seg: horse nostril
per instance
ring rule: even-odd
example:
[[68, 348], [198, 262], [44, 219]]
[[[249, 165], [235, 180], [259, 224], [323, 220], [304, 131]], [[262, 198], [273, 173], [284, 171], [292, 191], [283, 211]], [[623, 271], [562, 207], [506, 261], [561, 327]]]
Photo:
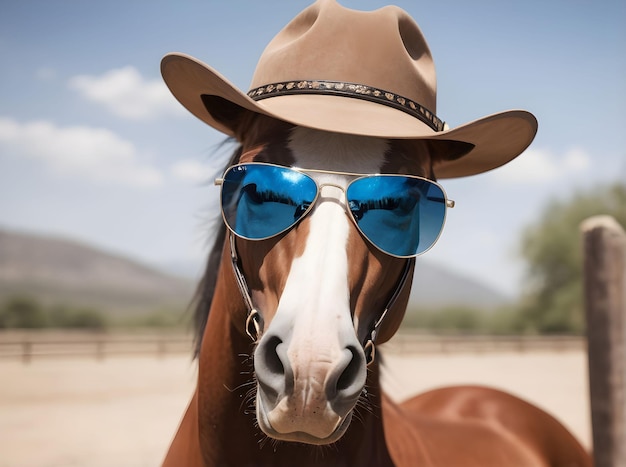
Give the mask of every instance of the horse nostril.
[[279, 355], [277, 350], [279, 345], [282, 344], [282, 340], [277, 336], [271, 336], [264, 347], [264, 351], [262, 356], [265, 360], [265, 364], [268, 371], [273, 374], [282, 375], [284, 374], [284, 366]]
[[365, 383], [365, 368], [364, 357], [362, 353], [352, 346], [348, 346], [346, 349], [350, 354], [338, 379], [337, 378], [336, 389], [339, 392], [352, 392], [359, 393]]
[[292, 383], [286, 374], [289, 370], [288, 356], [284, 355], [285, 349], [285, 345], [280, 337], [276, 335], [266, 335], [261, 341], [256, 349], [254, 366], [258, 382], [264, 389], [266, 393], [272, 394], [276, 397], [288, 388]]

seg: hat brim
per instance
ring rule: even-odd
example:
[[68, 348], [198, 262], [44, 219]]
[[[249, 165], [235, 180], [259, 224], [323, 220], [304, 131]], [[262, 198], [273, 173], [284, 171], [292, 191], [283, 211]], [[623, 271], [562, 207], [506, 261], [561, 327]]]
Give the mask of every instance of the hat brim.
[[531, 113], [523, 110], [513, 110], [497, 113], [442, 132], [436, 132], [415, 117], [396, 109], [372, 102], [347, 97], [327, 95], [286, 95], [255, 101], [242, 92], [214, 69], [186, 54], [173, 53], [165, 56], [161, 63], [161, 71], [165, 82], [176, 99], [195, 116], [212, 127], [230, 136], [235, 136], [235, 130], [227, 118], [221, 118], [217, 109], [211, 112], [206, 104], [206, 96], [213, 96], [238, 108], [261, 114], [301, 126], [335, 132], [395, 139], [419, 139], [457, 141], [470, 144], [473, 148], [463, 156], [454, 160], [440, 161], [434, 170], [438, 178], [452, 178], [473, 175], [485, 172], [505, 164], [519, 155], [530, 145], [537, 131], [537, 121]]

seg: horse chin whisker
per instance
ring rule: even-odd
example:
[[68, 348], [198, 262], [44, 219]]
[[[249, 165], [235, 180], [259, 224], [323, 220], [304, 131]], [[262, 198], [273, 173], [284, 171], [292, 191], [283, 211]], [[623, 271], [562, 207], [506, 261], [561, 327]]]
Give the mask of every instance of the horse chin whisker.
[[241, 358], [240, 365], [243, 367], [239, 374], [254, 374], [254, 355], [252, 354], [241, 353], [237, 355]]
[[251, 381], [246, 384], [253, 385], [248, 390], [244, 396], [241, 404], [240, 409], [245, 415], [254, 415], [254, 423], [258, 424], [256, 416], [256, 395], [257, 387], [255, 381]]
[[245, 382], [239, 385], [234, 388], [230, 388], [225, 384], [223, 384], [223, 387], [229, 391], [229, 392], [234, 393], [253, 384], [257, 384], [253, 381], [247, 381], [249, 382]]
[[283, 443], [282, 441], [274, 438], [270, 438], [268, 437], [269, 440], [273, 450], [273, 452], [276, 452]]
[[258, 443], [259, 449], [264, 449], [267, 444], [272, 441], [272, 439], [263, 433], [260, 429], [257, 422], [256, 424], [255, 422], [255, 426], [260, 434], [260, 438], [257, 443]]
[[365, 424], [365, 420], [360, 410], [363, 407], [361, 407], [357, 404], [353, 410], [353, 421], [355, 421], [363, 425]]
[[372, 405], [368, 399], [364, 396], [360, 396], [357, 401], [353, 410], [353, 419], [365, 426], [365, 420], [368, 414], [374, 414], [374, 411]]
[[240, 396], [242, 399], [240, 406], [240, 411], [246, 415], [252, 414], [256, 415], [256, 406], [255, 402], [257, 383], [254, 372], [253, 361], [253, 355], [251, 354], [241, 353], [237, 355], [242, 358], [241, 364], [248, 367], [241, 370], [239, 374], [243, 376], [248, 376], [249, 380], [244, 382], [233, 388], [229, 388], [226, 384], [222, 385], [230, 392], [235, 393], [241, 392]]
[[[254, 436], [258, 438], [257, 443], [259, 450], [262, 450], [270, 443], [275, 453], [280, 441], [272, 438], [262, 431], [259, 424], [257, 417], [255, 415], [252, 425], [254, 429]], [[252, 413], [256, 414], [255, 408]]]
[[[259, 428], [259, 433], [261, 437], [258, 441], [259, 449], [265, 449], [269, 444], [274, 453], [278, 452], [281, 448], [283, 446], [290, 444], [295, 444], [300, 448], [302, 448], [308, 451], [307, 457], [311, 457], [315, 459], [316, 462], [322, 461], [333, 453], [338, 453], [340, 450], [336, 442], [323, 445], [317, 445], [302, 443], [292, 443], [270, 437], [264, 433]], [[255, 426], [258, 428], [258, 422]]]
[[314, 458], [316, 462], [321, 462], [333, 452], [337, 453], [340, 452], [338, 447], [337, 447], [336, 443], [332, 443], [324, 445], [310, 445], [310, 456]]
[[375, 409], [380, 408], [370, 399], [370, 395], [373, 394], [366, 385], [364, 388], [356, 402], [354, 412], [358, 419], [360, 420], [365, 417], [362, 411], [369, 413], [367, 414], [375, 415]]
[[273, 438], [267, 435], [262, 431], [257, 423], [255, 423], [255, 427], [258, 429], [258, 433], [260, 437], [258, 441], [259, 449], [264, 449], [269, 445], [274, 453], [277, 452], [281, 445], [285, 444], [283, 441]]

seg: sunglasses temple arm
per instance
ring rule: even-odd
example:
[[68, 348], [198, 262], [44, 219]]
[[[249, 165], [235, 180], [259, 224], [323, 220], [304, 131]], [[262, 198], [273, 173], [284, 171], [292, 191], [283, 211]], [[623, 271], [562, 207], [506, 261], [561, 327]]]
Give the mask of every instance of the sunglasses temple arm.
[[444, 202], [447, 208], [454, 208], [456, 204], [455, 201], [450, 199], [437, 197], [426, 197], [427, 200], [431, 201], [440, 202]]

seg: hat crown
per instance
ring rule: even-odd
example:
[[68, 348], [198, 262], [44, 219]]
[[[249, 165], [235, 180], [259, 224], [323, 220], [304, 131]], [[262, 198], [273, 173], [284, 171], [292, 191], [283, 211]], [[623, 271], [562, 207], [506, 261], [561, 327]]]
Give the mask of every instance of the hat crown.
[[343, 8], [333, 0], [319, 0], [294, 18], [268, 45], [259, 60], [249, 92], [245, 94], [215, 69], [188, 55], [178, 53], [166, 54], [161, 63], [163, 78], [174, 95], [190, 112], [209, 125], [228, 135], [244, 139], [248, 114], [262, 115], [294, 125], [330, 132], [398, 139], [430, 140], [437, 157], [435, 172], [439, 178], [451, 178], [482, 173], [502, 165], [516, 157], [532, 142], [537, 130], [537, 119], [527, 111], [517, 110], [496, 113], [453, 128], [446, 127], [436, 115], [436, 82], [435, 69], [429, 48], [418, 26], [408, 14], [396, 7], [386, 7], [370, 12], [361, 12]]
[[342, 7], [334, 0], [319, 0], [303, 11], [275, 36], [265, 49], [259, 61], [251, 83], [251, 89], [273, 83], [304, 80], [325, 80], [359, 84], [388, 91], [415, 101], [431, 111], [436, 113], [436, 77], [434, 63], [428, 46], [419, 27], [407, 13], [395, 6], [389, 6], [370, 12], [356, 11]]

